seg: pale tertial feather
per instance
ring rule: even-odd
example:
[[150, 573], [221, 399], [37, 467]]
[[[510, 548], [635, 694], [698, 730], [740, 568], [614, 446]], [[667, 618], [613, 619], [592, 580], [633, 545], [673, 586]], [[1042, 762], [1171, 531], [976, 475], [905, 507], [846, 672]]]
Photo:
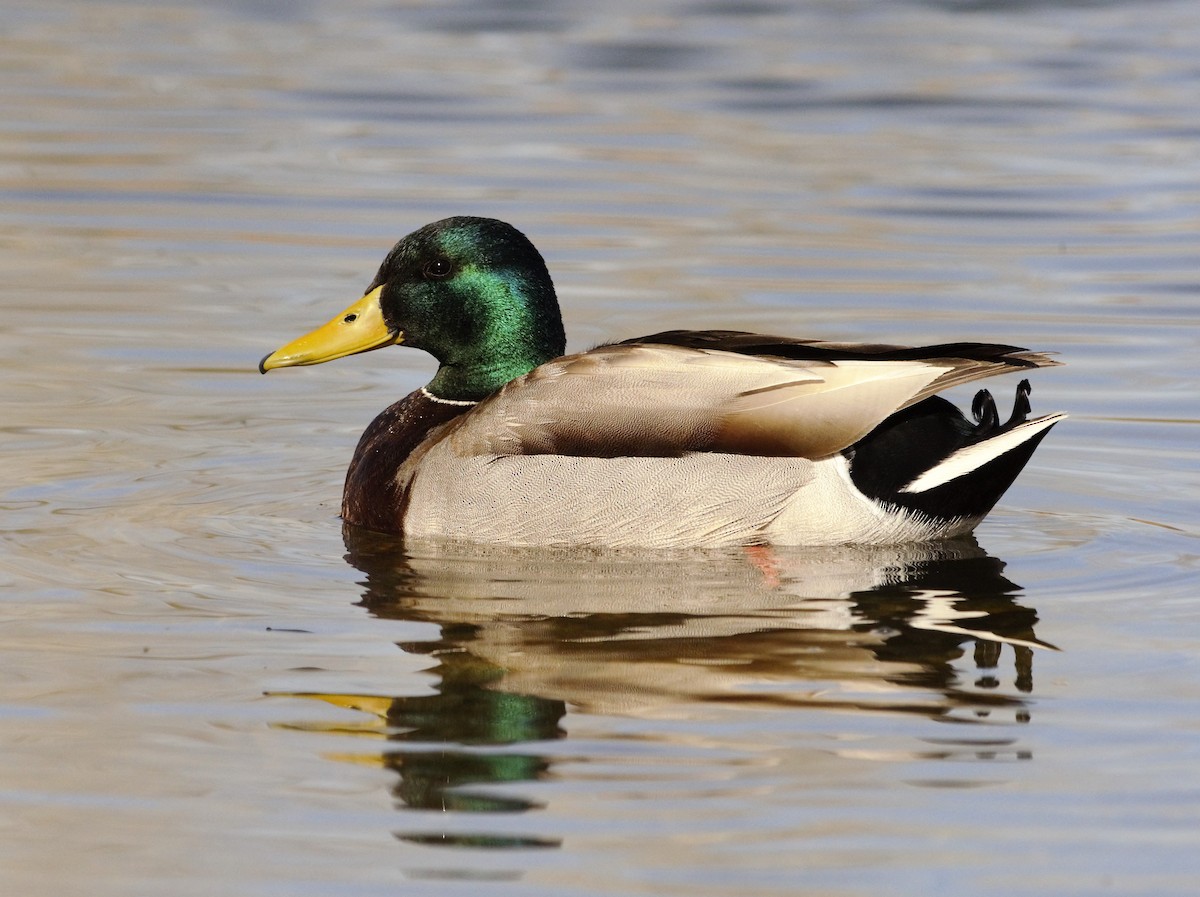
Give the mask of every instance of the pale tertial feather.
[[746, 454], [818, 458], [832, 454], [860, 439], [890, 414], [934, 393], [948, 376], [961, 383], [1005, 370], [1004, 364], [954, 359], [899, 361], [798, 361], [672, 346], [617, 345], [555, 360], [516, 380], [485, 401], [451, 438], [459, 455], [559, 454], [593, 456], [675, 456], [691, 451], [737, 452]]
[[716, 443], [718, 450], [751, 454], [818, 458], [830, 455], [860, 439], [894, 411], [909, 404], [942, 373], [938, 367], [920, 362], [841, 361], [818, 368], [819, 381], [788, 382], [769, 389], [736, 396], [721, 409], [720, 428]]
[[[1000, 361], [948, 358], [936, 360], [945, 368], [942, 374], [931, 384], [929, 391], [919, 397], [924, 398], [951, 388], [990, 377], [1013, 372], [1019, 369], [1015, 364]], [[1024, 366], [1038, 368], [1062, 365], [1045, 353], [1029, 352], [1014, 352], [1009, 354], [1008, 359], [1023, 362]]]

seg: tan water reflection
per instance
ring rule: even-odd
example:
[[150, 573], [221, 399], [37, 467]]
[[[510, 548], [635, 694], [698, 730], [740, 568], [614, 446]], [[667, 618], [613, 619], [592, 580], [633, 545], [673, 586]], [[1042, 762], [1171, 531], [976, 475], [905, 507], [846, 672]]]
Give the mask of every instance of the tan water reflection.
[[[547, 745], [566, 738], [562, 720], [570, 712], [664, 719], [684, 719], [714, 705], [765, 710], [785, 708], [906, 714], [953, 722], [1028, 720], [1034, 647], [1047, 647], [1035, 637], [1036, 612], [1018, 602], [1019, 587], [1003, 576], [1004, 563], [984, 552], [973, 540], [905, 547], [784, 552], [775, 549], [659, 556], [425, 546], [405, 551], [392, 539], [347, 529], [348, 560], [366, 575], [362, 603], [378, 618], [435, 623], [442, 637], [398, 647], [437, 658], [435, 690], [423, 695], [298, 694], [369, 714], [360, 725], [295, 724], [315, 731], [359, 734], [382, 742], [372, 749], [338, 755], [337, 759], [382, 765], [398, 774], [391, 794], [401, 809], [519, 814], [540, 807], [538, 800], [495, 787], [550, 777], [558, 753]], [[830, 749], [835, 755], [858, 759], [1028, 759], [1012, 737], [993, 738], [974, 729], [897, 752], [851, 745]], [[560, 839], [436, 827], [403, 831], [398, 837], [419, 843], [495, 847], [557, 847]]]

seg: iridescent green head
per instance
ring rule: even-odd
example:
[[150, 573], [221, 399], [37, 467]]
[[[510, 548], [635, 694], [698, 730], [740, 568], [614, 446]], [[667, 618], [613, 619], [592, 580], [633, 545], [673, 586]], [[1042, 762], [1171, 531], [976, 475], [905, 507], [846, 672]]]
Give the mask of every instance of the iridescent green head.
[[441, 366], [428, 388], [441, 399], [480, 400], [531, 369], [564, 353], [565, 337], [554, 287], [542, 257], [526, 237], [510, 225], [492, 218], [454, 217], [429, 224], [400, 240], [387, 256], [363, 298], [323, 326], [263, 359], [260, 369], [317, 363], [399, 342], [425, 350], [439, 360]]

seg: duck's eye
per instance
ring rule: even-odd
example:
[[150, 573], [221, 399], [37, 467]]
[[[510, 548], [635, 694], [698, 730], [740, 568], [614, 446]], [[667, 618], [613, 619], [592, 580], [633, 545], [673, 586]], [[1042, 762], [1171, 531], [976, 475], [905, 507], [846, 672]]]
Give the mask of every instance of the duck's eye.
[[357, 318], [357, 314], [352, 313], [346, 315], [343, 319], [344, 323], [350, 323], [354, 322]]
[[452, 271], [452, 267], [449, 261], [439, 258], [426, 263], [423, 269], [423, 273], [427, 278], [440, 280], [449, 276]]

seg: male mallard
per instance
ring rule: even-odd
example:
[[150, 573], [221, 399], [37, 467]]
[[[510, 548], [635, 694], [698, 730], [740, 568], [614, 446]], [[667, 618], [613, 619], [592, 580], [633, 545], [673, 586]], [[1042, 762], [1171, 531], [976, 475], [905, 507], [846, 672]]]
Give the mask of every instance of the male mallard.
[[375, 531], [525, 545], [689, 546], [764, 543], [805, 545], [921, 541], [968, 533], [984, 518], [1062, 413], [1027, 420], [1030, 386], [1020, 382], [1012, 415], [1003, 425], [988, 391], [975, 396], [973, 424], [937, 391], [1014, 370], [1055, 365], [1047, 356], [1011, 346], [963, 343], [917, 348], [829, 343], [729, 331], [669, 331], [564, 356], [565, 338], [554, 287], [542, 257], [527, 238], [504, 221], [458, 216], [427, 225], [396, 243], [363, 297], [326, 324], [262, 359], [259, 370], [314, 364], [399, 343], [424, 349], [440, 362], [433, 380], [382, 412], [363, 433], [347, 473], [342, 508], [343, 520]]

